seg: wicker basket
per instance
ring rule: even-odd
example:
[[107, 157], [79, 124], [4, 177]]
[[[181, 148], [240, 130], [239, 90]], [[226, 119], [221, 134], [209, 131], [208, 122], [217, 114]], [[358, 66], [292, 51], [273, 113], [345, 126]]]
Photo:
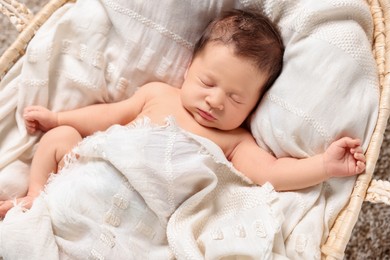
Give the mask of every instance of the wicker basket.
[[[373, 180], [373, 175], [376, 163], [378, 159], [381, 146], [388, 119], [390, 114], [390, 105], [389, 101], [390, 95], [390, 0], [368, 0], [373, 18], [374, 22], [374, 37], [373, 50], [377, 63], [379, 75], [381, 97], [380, 102], [379, 114], [375, 130], [372, 136], [366, 155], [367, 160], [366, 173], [358, 176], [356, 183], [348, 204], [338, 216], [331, 230], [326, 242], [322, 248], [323, 258], [330, 259], [342, 259], [353, 229], [357, 221], [362, 205], [363, 201], [368, 201], [374, 203], [385, 203], [390, 205], [390, 181]], [[11, 22], [19, 32], [19, 35], [15, 41], [4, 53], [0, 58], [0, 80], [20, 57], [24, 54], [25, 49], [27, 45], [41, 25], [50, 17], [53, 12], [66, 3], [76, 1], [74, 0], [51, 0], [35, 17], [30, 10], [15, 0], [0, 0], [0, 11], [9, 17]]]
[[390, 0], [370, 0], [369, 2], [374, 23], [374, 35], [373, 52], [377, 63], [379, 76], [380, 88], [380, 102], [379, 113], [377, 123], [366, 154], [367, 161], [365, 174], [359, 175], [356, 182], [348, 204], [338, 216], [334, 225], [331, 230], [327, 240], [322, 249], [323, 254], [327, 256], [327, 259], [342, 259], [353, 228], [357, 221], [363, 201], [368, 201], [374, 203], [382, 202], [390, 205], [390, 184], [388, 181], [372, 180], [376, 163], [378, 159], [380, 150], [390, 111], [390, 105], [389, 101], [390, 95]]

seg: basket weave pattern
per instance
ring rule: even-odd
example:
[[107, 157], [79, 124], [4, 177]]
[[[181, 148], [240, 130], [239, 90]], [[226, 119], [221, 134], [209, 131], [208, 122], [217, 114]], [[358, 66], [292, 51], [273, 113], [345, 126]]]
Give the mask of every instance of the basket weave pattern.
[[370, 144], [366, 153], [366, 172], [358, 177], [352, 194], [349, 203], [339, 215], [334, 225], [331, 230], [327, 240], [322, 250], [327, 259], [342, 259], [344, 256], [344, 252], [351, 235], [353, 228], [357, 221], [362, 204], [366, 197], [368, 201], [381, 202], [389, 202], [390, 196], [389, 190], [390, 184], [388, 181], [372, 181], [373, 174], [383, 140], [383, 136], [385, 131], [390, 111], [390, 105], [389, 101], [390, 93], [390, 65], [389, 61], [390, 57], [390, 41], [389, 37], [390, 29], [390, 5], [389, 1], [383, 0], [369, 0], [374, 23], [374, 37], [373, 52], [377, 63], [379, 78], [381, 95], [379, 113], [375, 130], [371, 138]]

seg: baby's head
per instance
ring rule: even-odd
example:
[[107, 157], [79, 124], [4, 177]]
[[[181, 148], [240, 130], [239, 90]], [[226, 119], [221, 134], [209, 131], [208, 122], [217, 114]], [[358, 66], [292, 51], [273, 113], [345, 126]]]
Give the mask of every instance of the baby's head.
[[235, 10], [227, 13], [211, 22], [198, 42], [195, 47], [193, 58], [185, 75], [185, 79], [181, 88], [181, 100], [184, 107], [200, 125], [223, 130], [232, 130], [240, 127], [255, 108], [265, 91], [270, 87], [281, 71], [283, 56], [283, 45], [277, 30], [265, 16], [257, 13]]
[[193, 54], [193, 59], [205, 48], [207, 44], [213, 43], [222, 44], [234, 48], [234, 51], [237, 56], [245, 58], [249, 61], [260, 71], [267, 74], [268, 78], [265, 83], [262, 90], [262, 94], [269, 89], [280, 73], [282, 69], [284, 48], [281, 36], [277, 27], [263, 14], [255, 11], [232, 10], [225, 13], [221, 16], [210, 23], [205, 30], [202, 36], [198, 41], [195, 46]]

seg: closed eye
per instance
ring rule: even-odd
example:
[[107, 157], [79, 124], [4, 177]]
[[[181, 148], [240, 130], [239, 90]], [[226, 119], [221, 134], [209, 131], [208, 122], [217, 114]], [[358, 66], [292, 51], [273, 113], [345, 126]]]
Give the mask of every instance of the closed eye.
[[233, 94], [231, 94], [230, 97], [232, 101], [238, 104], [243, 104], [242, 100], [237, 95]]
[[199, 79], [202, 84], [203, 85], [207, 87], [214, 87], [214, 84], [210, 82], [202, 80], [203, 79]]

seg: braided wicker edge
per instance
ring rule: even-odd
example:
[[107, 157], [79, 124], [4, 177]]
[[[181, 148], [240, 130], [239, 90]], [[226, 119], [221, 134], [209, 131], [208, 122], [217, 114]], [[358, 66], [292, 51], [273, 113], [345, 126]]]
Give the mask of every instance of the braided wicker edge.
[[373, 203], [383, 203], [387, 205], [390, 205], [390, 183], [389, 181], [377, 180], [372, 180], [366, 194], [365, 201]]
[[11, 22], [16, 28], [17, 29], [19, 33], [20, 32], [28, 25], [33, 16], [32, 12], [23, 4], [20, 3], [14, 0], [0, 0], [0, 11], [8, 17]]
[[57, 9], [63, 5], [68, 2], [74, 2], [74, 0], [51, 0], [46, 4], [36, 16], [32, 18], [28, 25], [21, 31], [17, 38], [13, 43], [4, 53], [0, 58], [0, 81], [5, 74], [15, 63], [24, 53], [26, 47], [29, 42], [41, 26]]
[[357, 179], [348, 204], [338, 216], [329, 234], [326, 242], [322, 247], [323, 258], [330, 259], [343, 259], [345, 250], [355, 225], [372, 178], [376, 163], [378, 159], [383, 138], [390, 112], [389, 108], [390, 106], [389, 100], [390, 96], [390, 4], [390, 0], [368, 0], [373, 18], [374, 24], [374, 53], [378, 68], [380, 88], [380, 101], [378, 118], [377, 123], [368, 148], [366, 154], [367, 161], [365, 174], [361, 174]]

